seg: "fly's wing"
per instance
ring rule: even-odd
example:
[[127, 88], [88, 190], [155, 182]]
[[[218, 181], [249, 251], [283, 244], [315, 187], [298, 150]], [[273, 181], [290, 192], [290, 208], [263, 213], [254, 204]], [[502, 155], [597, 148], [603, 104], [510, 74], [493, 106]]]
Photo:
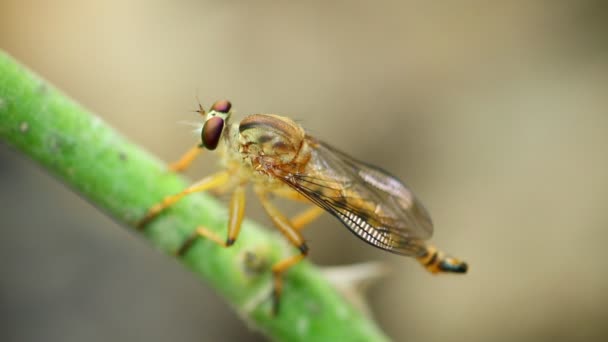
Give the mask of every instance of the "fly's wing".
[[307, 136], [307, 142], [311, 148], [311, 158], [303, 172], [279, 175], [283, 181], [312, 201], [335, 216], [357, 236], [366, 242], [377, 247], [398, 254], [416, 256], [426, 253], [421, 240], [427, 239], [432, 235], [433, 227], [429, 214], [423, 206], [403, 183], [383, 170], [356, 160], [324, 143]]

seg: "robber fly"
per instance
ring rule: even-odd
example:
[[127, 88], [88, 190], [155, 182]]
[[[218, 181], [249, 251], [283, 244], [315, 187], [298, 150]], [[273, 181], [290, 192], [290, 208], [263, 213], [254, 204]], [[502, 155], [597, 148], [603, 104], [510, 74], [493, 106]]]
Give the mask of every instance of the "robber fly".
[[[356, 236], [368, 244], [393, 253], [414, 257], [431, 273], [465, 273], [468, 267], [466, 263], [446, 255], [424, 241], [432, 236], [433, 226], [428, 212], [416, 197], [401, 181], [379, 168], [359, 161], [307, 134], [300, 125], [288, 118], [270, 114], [256, 114], [247, 116], [239, 123], [231, 123], [231, 102], [224, 100], [215, 103], [207, 113], [200, 104], [198, 112], [205, 120], [201, 130], [201, 142], [193, 147], [179, 160], [171, 165], [172, 170], [181, 171], [188, 167], [203, 149], [219, 151], [223, 170], [199, 181], [177, 194], [167, 197], [161, 202], [152, 207], [138, 225], [141, 229], [159, 213], [189, 193], [211, 190], [231, 191], [227, 237], [224, 239], [204, 227], [198, 227], [177, 251], [179, 255], [185, 254], [198, 237], [207, 238], [221, 246], [228, 247], [234, 244], [238, 236], [244, 215], [245, 201], [245, 185], [251, 183], [265, 210], [275, 225], [300, 252], [278, 262], [272, 267], [274, 283], [273, 294], [275, 313], [277, 309], [282, 287], [282, 274], [308, 254], [308, 247], [301, 233], [301, 229], [324, 212], [328, 212], [334, 216]], [[294, 218], [286, 218], [269, 199], [270, 195], [308, 203], [313, 205]]]

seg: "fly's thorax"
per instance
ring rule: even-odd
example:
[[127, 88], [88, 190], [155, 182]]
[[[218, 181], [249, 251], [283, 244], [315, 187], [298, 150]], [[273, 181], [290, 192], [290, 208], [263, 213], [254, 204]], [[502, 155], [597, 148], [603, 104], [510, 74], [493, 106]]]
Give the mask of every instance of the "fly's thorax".
[[296, 167], [302, 162], [302, 157], [301, 153], [303, 145], [305, 145], [305, 133], [302, 127], [289, 118], [268, 114], [255, 114], [246, 117], [240, 122], [239, 129], [239, 151], [245, 158], [249, 159], [254, 167], [267, 169], [279, 167], [283, 169], [287, 166]]

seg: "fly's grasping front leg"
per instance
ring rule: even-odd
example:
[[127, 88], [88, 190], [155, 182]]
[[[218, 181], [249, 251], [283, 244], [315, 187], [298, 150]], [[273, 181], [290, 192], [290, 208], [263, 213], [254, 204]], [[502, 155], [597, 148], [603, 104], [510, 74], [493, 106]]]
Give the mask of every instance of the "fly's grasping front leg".
[[201, 144], [197, 144], [186, 152], [180, 159], [170, 164], [169, 167], [170, 171], [179, 172], [183, 171], [190, 166], [196, 157], [200, 155], [203, 150], [203, 146]]
[[284, 259], [275, 264], [272, 268], [274, 285], [273, 292], [273, 313], [277, 315], [279, 308], [279, 302], [282, 291], [283, 282], [282, 281], [282, 276], [288, 269], [302, 260], [308, 254], [308, 247], [299, 231], [293, 227], [292, 223], [269, 201], [264, 190], [258, 186], [254, 188], [265, 210], [270, 217], [274, 224], [288, 240], [292, 244], [297, 247], [300, 253]]
[[161, 202], [151, 207], [146, 214], [137, 224], [137, 228], [141, 230], [153, 219], [161, 212], [175, 203], [185, 196], [192, 193], [205, 191], [214, 188], [218, 187], [229, 181], [230, 173], [226, 171], [222, 171], [207, 177], [185, 189], [180, 193], [165, 197]]

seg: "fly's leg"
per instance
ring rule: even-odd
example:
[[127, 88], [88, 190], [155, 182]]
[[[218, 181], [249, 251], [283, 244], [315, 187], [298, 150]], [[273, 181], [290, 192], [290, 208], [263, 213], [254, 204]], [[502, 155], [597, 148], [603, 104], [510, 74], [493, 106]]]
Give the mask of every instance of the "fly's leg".
[[[291, 218], [290, 222], [291, 222], [293, 227], [297, 230], [300, 230], [320, 216], [325, 210], [315, 204], [308, 209]], [[272, 193], [280, 197], [288, 199], [299, 202], [310, 203], [310, 200], [304, 196], [290, 188], [282, 187], [272, 192]]]
[[192, 193], [204, 191], [220, 186], [228, 181], [230, 175], [226, 170], [207, 177], [190, 186], [179, 193], [165, 197], [163, 200], [150, 208], [147, 213], [137, 224], [137, 228], [141, 229], [161, 212], [175, 203], [185, 196]]
[[283, 285], [282, 278], [283, 273], [287, 271], [291, 267], [301, 261], [308, 254], [308, 248], [302, 236], [296, 228], [294, 228], [290, 221], [269, 201], [263, 189], [256, 187], [255, 190], [265, 210], [270, 217], [274, 224], [288, 240], [292, 244], [297, 247], [300, 253], [284, 259], [272, 266], [273, 278], [273, 313], [276, 315], [279, 309], [279, 303]]
[[[277, 315], [279, 311], [280, 306], [280, 299], [282, 292], [282, 287], [283, 283], [282, 274], [286, 271], [291, 267], [299, 262], [305, 258], [307, 253], [307, 249], [304, 253], [301, 250], [301, 254], [294, 255], [286, 258], [273, 265], [272, 269], [273, 275], [274, 286], [272, 295], [273, 303], [273, 307], [272, 311], [273, 315]], [[301, 247], [307, 248], [305, 244]]]
[[203, 150], [203, 145], [197, 144], [186, 152], [180, 159], [170, 164], [169, 167], [170, 171], [179, 172], [183, 171], [190, 166], [196, 157], [200, 155]]
[[234, 244], [239, 234], [244, 216], [245, 204], [245, 189], [244, 185], [239, 185], [234, 191], [231, 198], [229, 208], [228, 234], [226, 239], [224, 240], [216, 233], [204, 227], [200, 226], [195, 230], [181, 246], [178, 250], [176, 254], [183, 257], [198, 238], [206, 238], [223, 247], [229, 247]]
[[273, 190], [272, 193], [277, 196], [283, 198], [289, 199], [297, 202], [310, 203], [310, 200], [306, 197], [291, 188], [281, 187], [280, 188]]
[[293, 228], [299, 231], [307, 225], [316, 219], [326, 211], [322, 208], [314, 205], [293, 217], [290, 220]]
[[210, 190], [209, 192], [215, 196], [222, 196], [228, 193], [237, 187], [238, 187], [241, 181], [238, 177], [232, 177], [231, 180], [219, 187], [211, 189]]

